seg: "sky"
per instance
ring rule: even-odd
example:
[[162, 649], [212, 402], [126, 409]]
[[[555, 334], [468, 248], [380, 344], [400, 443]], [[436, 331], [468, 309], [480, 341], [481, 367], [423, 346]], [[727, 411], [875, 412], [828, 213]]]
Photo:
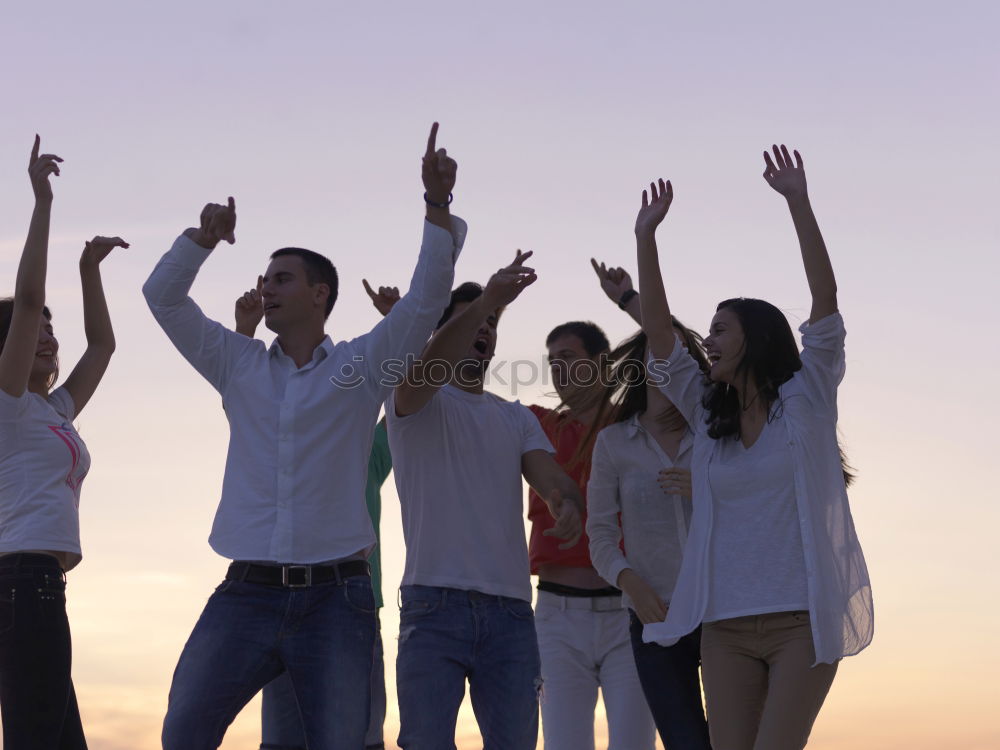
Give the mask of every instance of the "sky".
[[[102, 265], [119, 346], [104, 383], [76, 424], [94, 457], [81, 502], [84, 561], [69, 577], [68, 605], [74, 637], [74, 677], [92, 750], [154, 750], [175, 659], [226, 564], [206, 544], [221, 485], [228, 432], [218, 396], [175, 352], [146, 309], [139, 289], [158, 258], [209, 201], [237, 198], [237, 245], [221, 245], [205, 265], [191, 293], [210, 317], [231, 322], [235, 297], [252, 285], [275, 248], [295, 244], [325, 253], [338, 265], [342, 292], [327, 329], [335, 341], [361, 334], [378, 320], [360, 281], [406, 287], [419, 245], [423, 209], [419, 165], [429, 124], [440, 121], [439, 141], [459, 163], [453, 211], [470, 222], [469, 238], [455, 278], [483, 281], [521, 248], [534, 250], [539, 281], [508, 309], [500, 325], [497, 359], [543, 362], [545, 332], [565, 320], [593, 319], [616, 341], [634, 332], [630, 321], [602, 295], [589, 264], [591, 257], [635, 271], [633, 224], [643, 186], [656, 177], [671, 178], [676, 198], [657, 239], [672, 308], [689, 326], [704, 332], [717, 301], [737, 295], [758, 296], [781, 306], [794, 326], [808, 316], [808, 292], [786, 206], [762, 181], [762, 149], [781, 141], [803, 153], [814, 207], [830, 250], [848, 333], [848, 375], [840, 391], [840, 430], [858, 479], [850, 499], [873, 581], [877, 631], [871, 648], [843, 663], [809, 744], [818, 750], [984, 750], [1000, 745], [996, 682], [1000, 620], [995, 543], [1000, 517], [993, 464], [1000, 411], [988, 388], [999, 367], [994, 279], [1000, 270], [998, 6], [990, 2], [565, 2], [214, 2], [6, 4], [0, 35], [0, 90], [7, 105], [0, 121], [0, 293], [10, 294], [32, 206], [26, 167], [33, 134], [65, 161], [55, 192], [47, 290], [65, 373], [84, 349], [77, 261], [85, 238], [120, 234], [133, 245]], [[398, 728], [392, 670], [399, 613], [393, 603], [405, 553], [392, 480], [384, 490], [385, 638], [390, 707], [385, 736], [391, 748]], [[526, 403], [554, 404], [549, 384], [512, 382], [501, 368], [490, 389]], [[260, 735], [256, 700], [229, 730], [223, 749], [252, 748]], [[482, 746], [467, 704], [458, 728], [460, 750]]]

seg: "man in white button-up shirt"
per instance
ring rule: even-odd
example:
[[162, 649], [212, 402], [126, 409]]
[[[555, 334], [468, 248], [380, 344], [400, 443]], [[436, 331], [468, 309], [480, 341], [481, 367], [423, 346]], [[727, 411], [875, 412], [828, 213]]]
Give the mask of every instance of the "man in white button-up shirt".
[[187, 295], [199, 268], [220, 241], [235, 242], [235, 203], [205, 206], [200, 227], [187, 230], [158, 264], [142, 289], [155, 318], [181, 353], [220, 393], [230, 426], [230, 442], [221, 499], [209, 541], [215, 551], [234, 561], [225, 580], [211, 597], [183, 651], [174, 676], [162, 737], [165, 750], [217, 748], [231, 720], [261, 687], [286, 670], [290, 674], [310, 750], [363, 746], [367, 723], [368, 691], [375, 633], [375, 607], [365, 555], [376, 544], [364, 496], [368, 456], [380, 407], [392, 385], [386, 364], [419, 354], [448, 301], [455, 261], [465, 238], [466, 224], [448, 213], [457, 164], [435, 147], [437, 124], [433, 125], [422, 167], [427, 213], [419, 259], [407, 294], [370, 333], [334, 345], [323, 328], [337, 296], [337, 273], [325, 257], [307, 250], [286, 247], [273, 255], [260, 287], [266, 326], [278, 335], [270, 348], [208, 319]]

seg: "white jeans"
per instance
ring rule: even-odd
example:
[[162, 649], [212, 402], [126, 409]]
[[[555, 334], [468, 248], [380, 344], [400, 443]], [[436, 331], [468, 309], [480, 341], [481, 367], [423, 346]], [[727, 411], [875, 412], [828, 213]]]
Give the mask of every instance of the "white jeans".
[[654, 750], [655, 727], [638, 679], [630, 640], [628, 612], [622, 608], [620, 596], [587, 598], [562, 596], [539, 590], [535, 611], [535, 619], [540, 653], [544, 695], [541, 706], [545, 750], [595, 750], [593, 718], [599, 687], [603, 696], [608, 722], [609, 741], [608, 750]]

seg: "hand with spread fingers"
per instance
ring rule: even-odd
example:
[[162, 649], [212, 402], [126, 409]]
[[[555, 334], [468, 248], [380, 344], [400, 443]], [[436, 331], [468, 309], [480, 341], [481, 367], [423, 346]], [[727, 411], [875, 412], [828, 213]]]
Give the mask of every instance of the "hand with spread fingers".
[[63, 162], [62, 158], [53, 154], [39, 154], [40, 146], [40, 136], [36, 134], [29, 161], [28, 171], [36, 201], [50, 203], [54, 197], [49, 179], [51, 175], [60, 176], [59, 163]]
[[115, 247], [130, 248], [129, 244], [119, 237], [112, 237], [96, 236], [90, 241], [86, 242], [80, 261], [80, 266], [95, 266], [101, 263], [111, 252]]
[[650, 183], [650, 189], [642, 192], [642, 205], [636, 218], [635, 231], [637, 235], [653, 234], [666, 215], [673, 200], [673, 189], [670, 181], [661, 178], [655, 183]]
[[457, 162], [447, 154], [446, 148], [437, 148], [436, 140], [439, 125], [436, 121], [432, 125], [425, 154], [422, 163], [422, 178], [426, 193], [426, 200], [431, 204], [442, 206], [450, 203], [452, 192], [456, 183]]
[[772, 188], [787, 199], [807, 196], [807, 184], [802, 159], [798, 151], [793, 151], [795, 164], [786, 146], [772, 145], [773, 156], [767, 151], [763, 152], [766, 167], [763, 173], [763, 177]]
[[676, 467], [660, 470], [657, 482], [665, 494], [677, 494], [688, 499], [692, 499], [692, 488], [691, 473], [689, 470]]
[[203, 209], [200, 216], [200, 227], [186, 230], [185, 235], [206, 249], [214, 249], [220, 241], [224, 240], [230, 244], [235, 244], [235, 232], [236, 219], [235, 202], [233, 197], [229, 197], [227, 205], [209, 203]]
[[388, 314], [392, 308], [400, 299], [400, 293], [398, 287], [394, 287], [380, 286], [377, 292], [372, 288], [367, 280], [363, 278], [362, 282], [366, 292], [377, 310], [384, 316]]
[[561, 492], [557, 489], [552, 489], [547, 498], [546, 503], [552, 516], [556, 522], [553, 527], [544, 531], [543, 535], [556, 537], [567, 541], [559, 545], [559, 549], [569, 549], [578, 543], [583, 531], [583, 526], [579, 509], [576, 503], [569, 499], [563, 497]]
[[633, 283], [631, 277], [625, 269], [620, 267], [607, 267], [603, 261], [599, 265], [595, 259], [591, 258], [592, 267], [597, 275], [602, 289], [611, 301], [618, 305], [624, 293], [633, 289]]
[[257, 286], [241, 295], [235, 302], [235, 311], [236, 331], [252, 339], [263, 315], [263, 307], [261, 291], [263, 282], [262, 276], [258, 276]]
[[499, 269], [489, 280], [483, 292], [483, 304], [487, 310], [493, 310], [511, 303], [519, 296], [522, 291], [537, 280], [537, 276], [533, 268], [524, 266], [524, 261], [533, 255], [533, 251], [523, 252], [518, 249], [514, 260], [509, 266]]

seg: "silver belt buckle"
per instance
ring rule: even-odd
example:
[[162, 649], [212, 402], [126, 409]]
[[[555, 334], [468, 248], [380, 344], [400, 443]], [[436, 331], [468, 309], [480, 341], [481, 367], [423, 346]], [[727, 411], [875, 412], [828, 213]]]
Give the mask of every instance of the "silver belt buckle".
[[[282, 567], [282, 586], [290, 588], [297, 588], [308, 587], [312, 585], [312, 567], [305, 565], [287, 565]], [[300, 570], [304, 571], [304, 581], [301, 583], [294, 583], [290, 582], [290, 572], [294, 570]]]

